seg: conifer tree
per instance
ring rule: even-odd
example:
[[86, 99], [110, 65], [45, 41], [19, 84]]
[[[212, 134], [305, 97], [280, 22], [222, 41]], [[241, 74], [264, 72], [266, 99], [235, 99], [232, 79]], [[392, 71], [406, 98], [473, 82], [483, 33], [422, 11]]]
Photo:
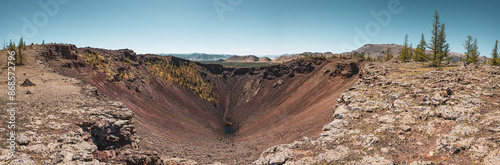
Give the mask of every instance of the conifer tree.
[[467, 39], [464, 44], [464, 48], [466, 49], [466, 52], [464, 52], [465, 56], [465, 60], [466, 64], [476, 63], [480, 60], [478, 58], [479, 54], [477, 44], [477, 39], [474, 39], [474, 42], [472, 36], [468, 35], [467, 38]]
[[399, 55], [399, 60], [400, 60], [404, 62], [405, 62], [411, 59], [410, 54], [410, 50], [408, 46], [408, 34], [406, 34], [405, 37], [402, 50], [401, 51]]
[[413, 56], [414, 61], [419, 62], [426, 62], [428, 59], [428, 57], [425, 51], [426, 51], [426, 42], [424, 38], [424, 33], [423, 35], [422, 33], [420, 42], [417, 46], [414, 53], [414, 58]]
[[470, 57], [472, 53], [471, 51], [472, 49], [472, 40], [473, 40], [471, 36], [469, 35], [468, 34], [467, 39], [464, 44], [464, 49], [465, 47], [466, 52], [464, 52], [465, 57], [465, 61], [468, 65], [470, 62], [469, 60], [472, 58]]
[[443, 59], [450, 60], [450, 58], [448, 58], [449, 48], [449, 44], [446, 43], [445, 24], [440, 22], [439, 18], [439, 14], [438, 11], [435, 11], [433, 26], [432, 31], [432, 36], [429, 47], [433, 52], [431, 55], [431, 59], [432, 61], [431, 66], [438, 66], [442, 64]]
[[25, 56], [22, 52], [22, 51], [24, 48], [25, 47], [24, 43], [23, 38], [20, 38], [20, 40], [18, 46], [18, 52], [16, 53], [16, 57], [15, 59], [16, 65], [24, 65], [26, 61], [26, 57]]
[[12, 40], [10, 40], [9, 47], [8, 46], [9, 51], [15, 51], [15, 47], [16, 48], [14, 41], [13, 43]]
[[19, 53], [23, 53], [21, 52], [16, 52], [16, 48], [15, 41], [14, 43], [11, 39], [10, 41], [9, 46], [8, 48], [9, 52], [13, 52], [11, 51], [15, 52], [14, 57], [14, 63], [17, 65], [19, 65], [19, 61], [18, 63], [20, 57]]
[[474, 53], [473, 56], [474, 54], [473, 58], [473, 62], [475, 63], [479, 62], [479, 57], [480, 53], [478, 49], [477, 40], [477, 38], [475, 38], [473, 44], [472, 48]]
[[19, 41], [18, 47], [21, 49], [24, 49], [24, 45], [25, 47], [24, 42], [22, 36]]
[[496, 40], [495, 45], [492, 51], [492, 58], [490, 64], [493, 65], [500, 65], [500, 59], [498, 57], [498, 40]]
[[407, 52], [409, 52], [408, 56], [409, 60], [411, 60], [413, 56], [414, 51], [413, 50], [413, 46], [411, 42], [410, 44], [409, 51]]
[[392, 51], [391, 52], [392, 48], [388, 47], [386, 51], [385, 61], [388, 61], [392, 59], [393, 58]]

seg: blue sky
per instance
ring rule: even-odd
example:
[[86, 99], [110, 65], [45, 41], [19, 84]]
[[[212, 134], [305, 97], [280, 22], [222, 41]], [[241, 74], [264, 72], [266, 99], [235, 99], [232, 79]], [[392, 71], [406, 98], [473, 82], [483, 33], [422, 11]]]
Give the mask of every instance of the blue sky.
[[[332, 52], [337, 53], [357, 48], [367, 43], [380, 44], [391, 43], [402, 44], [404, 36], [407, 32], [415, 48], [419, 41], [422, 32], [429, 41], [434, 11], [439, 10], [442, 22], [446, 23], [447, 39], [453, 52], [464, 53], [463, 45], [467, 34], [477, 38], [481, 55], [490, 56], [495, 40], [500, 40], [500, 0], [490, 0], [467, 1], [459, 0], [292, 0], [125, 0], [108, 0], [104, 1], [92, 0], [2, 0], [0, 14], [0, 34], [7, 43], [11, 37], [17, 41], [19, 36], [24, 36], [25, 41], [39, 43], [43, 42], [71, 43], [81, 47], [87, 46], [110, 49], [130, 48], [139, 53], [190, 53], [194, 52], [236, 54], [241, 55], [276, 55], [288, 53], [298, 53], [307, 51], [318, 52]], [[381, 22], [370, 13], [389, 13], [390, 21], [384, 15]], [[38, 3], [49, 4], [47, 11]]]

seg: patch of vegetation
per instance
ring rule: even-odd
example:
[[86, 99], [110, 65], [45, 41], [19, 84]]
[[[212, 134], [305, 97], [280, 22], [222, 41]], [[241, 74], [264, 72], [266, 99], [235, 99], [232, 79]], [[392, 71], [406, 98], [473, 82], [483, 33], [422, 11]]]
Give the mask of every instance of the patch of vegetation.
[[178, 65], [176, 65], [166, 59], [167, 58], [162, 56], [163, 60], [159, 60], [154, 62], [148, 61], [146, 66], [149, 66], [152, 71], [152, 75], [158, 77], [162, 79], [167, 83], [171, 83], [175, 82], [181, 86], [192, 90], [198, 94], [202, 98], [207, 101], [214, 102], [216, 101], [213, 90], [213, 86], [211, 83], [204, 81], [201, 75], [200, 68], [193, 62], [182, 62]]
[[131, 74], [126, 73], [123, 69], [121, 72], [120, 70], [119, 78], [122, 80], [127, 80], [133, 77], [133, 75]]
[[97, 53], [90, 53], [90, 54], [86, 52], [83, 58], [88, 65], [94, 69], [98, 69], [105, 63], [104, 58]]
[[363, 52], [364, 53], [354, 52], [352, 53], [351, 54], [352, 57], [357, 57], [362, 59], [365, 60], [372, 62], [373, 62], [373, 59], [370, 57], [369, 56], [365, 58], [365, 53]]
[[125, 57], [125, 58], [122, 59], [122, 63], [126, 64], [127, 66], [131, 67], [132, 65], [129, 59]]
[[83, 59], [84, 59], [86, 64], [93, 68], [95, 70], [105, 74], [108, 77], [105, 77], [109, 80], [113, 78], [113, 76], [115, 73], [112, 68], [113, 68], [112, 64], [107, 62], [103, 56], [99, 55], [99, 53], [85, 53], [85, 55], [83, 55]]

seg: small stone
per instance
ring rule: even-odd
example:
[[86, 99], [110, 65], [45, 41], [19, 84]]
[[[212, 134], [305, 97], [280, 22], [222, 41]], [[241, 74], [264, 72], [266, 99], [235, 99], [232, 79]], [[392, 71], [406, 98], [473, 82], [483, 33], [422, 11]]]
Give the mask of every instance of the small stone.
[[348, 147], [342, 146], [337, 146], [335, 149], [331, 150], [327, 150], [327, 151], [323, 153], [318, 155], [319, 160], [323, 161], [330, 162], [338, 161], [345, 158], [349, 155], [350, 150]]
[[28, 145], [31, 141], [31, 139], [24, 135], [20, 135], [17, 140], [18, 144], [21, 145]]
[[434, 163], [430, 161], [426, 161], [420, 160], [418, 161], [414, 161], [411, 163], [409, 164], [412, 165], [434, 165]]
[[389, 151], [389, 149], [385, 147], [383, 147], [382, 149], [381, 147], [381, 152], [384, 153], [388, 153]]
[[366, 156], [358, 163], [363, 164], [369, 164], [386, 165], [392, 165], [395, 163], [391, 161], [384, 157], [380, 157], [376, 156], [374, 157], [370, 156]]
[[402, 125], [401, 128], [402, 131], [407, 132], [411, 130], [411, 127], [408, 125]]

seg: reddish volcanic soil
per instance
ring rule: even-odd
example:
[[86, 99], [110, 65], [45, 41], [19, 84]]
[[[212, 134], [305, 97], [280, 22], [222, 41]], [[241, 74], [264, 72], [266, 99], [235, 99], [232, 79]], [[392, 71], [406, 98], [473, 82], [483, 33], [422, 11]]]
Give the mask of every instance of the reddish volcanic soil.
[[[233, 164], [248, 164], [259, 156], [262, 151], [271, 146], [281, 143], [291, 142], [304, 136], [311, 137], [317, 136], [323, 125], [331, 121], [332, 107], [336, 105], [336, 100], [342, 92], [349, 87], [356, 81], [358, 76], [348, 78], [340, 76], [329, 76], [329, 73], [324, 73], [326, 69], [335, 70], [336, 61], [318, 64], [312, 72], [285, 78], [277, 78], [273, 80], [262, 79], [255, 75], [246, 74], [227, 79], [214, 80], [218, 90], [219, 101], [215, 106], [196, 98], [193, 93], [174, 87], [156, 87], [152, 90], [159, 92], [158, 101], [151, 100], [142, 107], [136, 107], [145, 113], [138, 113], [139, 128], [138, 132], [142, 138], [141, 146], [158, 151], [170, 157], [174, 156], [191, 159], [204, 163], [209, 163], [217, 161]], [[235, 133], [231, 135], [223, 135], [222, 127], [225, 122], [232, 122], [235, 126]], [[277, 81], [282, 81], [282, 85], [278, 85]]]
[[[213, 103], [204, 100], [194, 92], [175, 84], [166, 84], [157, 78], [153, 78], [148, 83], [135, 80], [128, 82], [111, 82], [100, 74], [95, 74], [93, 69], [74, 62], [69, 66], [61, 67], [61, 61], [52, 61], [51, 65], [60, 73], [77, 77], [99, 88], [98, 95], [104, 99], [115, 99], [121, 101], [136, 113], [135, 119], [141, 147], [157, 151], [165, 158], [173, 157], [191, 159], [203, 164], [217, 162], [232, 164], [249, 164], [260, 156], [261, 152], [267, 148], [277, 144], [291, 142], [305, 136], [310, 137], [316, 137], [321, 130], [322, 126], [331, 120], [332, 111], [340, 94], [355, 83], [358, 79], [359, 61], [352, 59], [300, 59], [280, 65], [256, 68], [228, 68], [217, 65], [197, 64], [212, 74], [204, 77], [214, 85], [217, 102]], [[138, 57], [132, 62], [134, 71], [139, 75], [147, 75], [147, 69], [141, 61], [156, 58], [152, 55], [134, 55]], [[99, 49], [93, 49], [109, 56], [131, 56], [125, 52], [117, 52]], [[231, 134], [223, 134], [224, 124], [228, 122], [234, 124], [235, 132]], [[79, 55], [90, 48], [78, 48]], [[174, 61], [183, 59], [169, 58]]]

